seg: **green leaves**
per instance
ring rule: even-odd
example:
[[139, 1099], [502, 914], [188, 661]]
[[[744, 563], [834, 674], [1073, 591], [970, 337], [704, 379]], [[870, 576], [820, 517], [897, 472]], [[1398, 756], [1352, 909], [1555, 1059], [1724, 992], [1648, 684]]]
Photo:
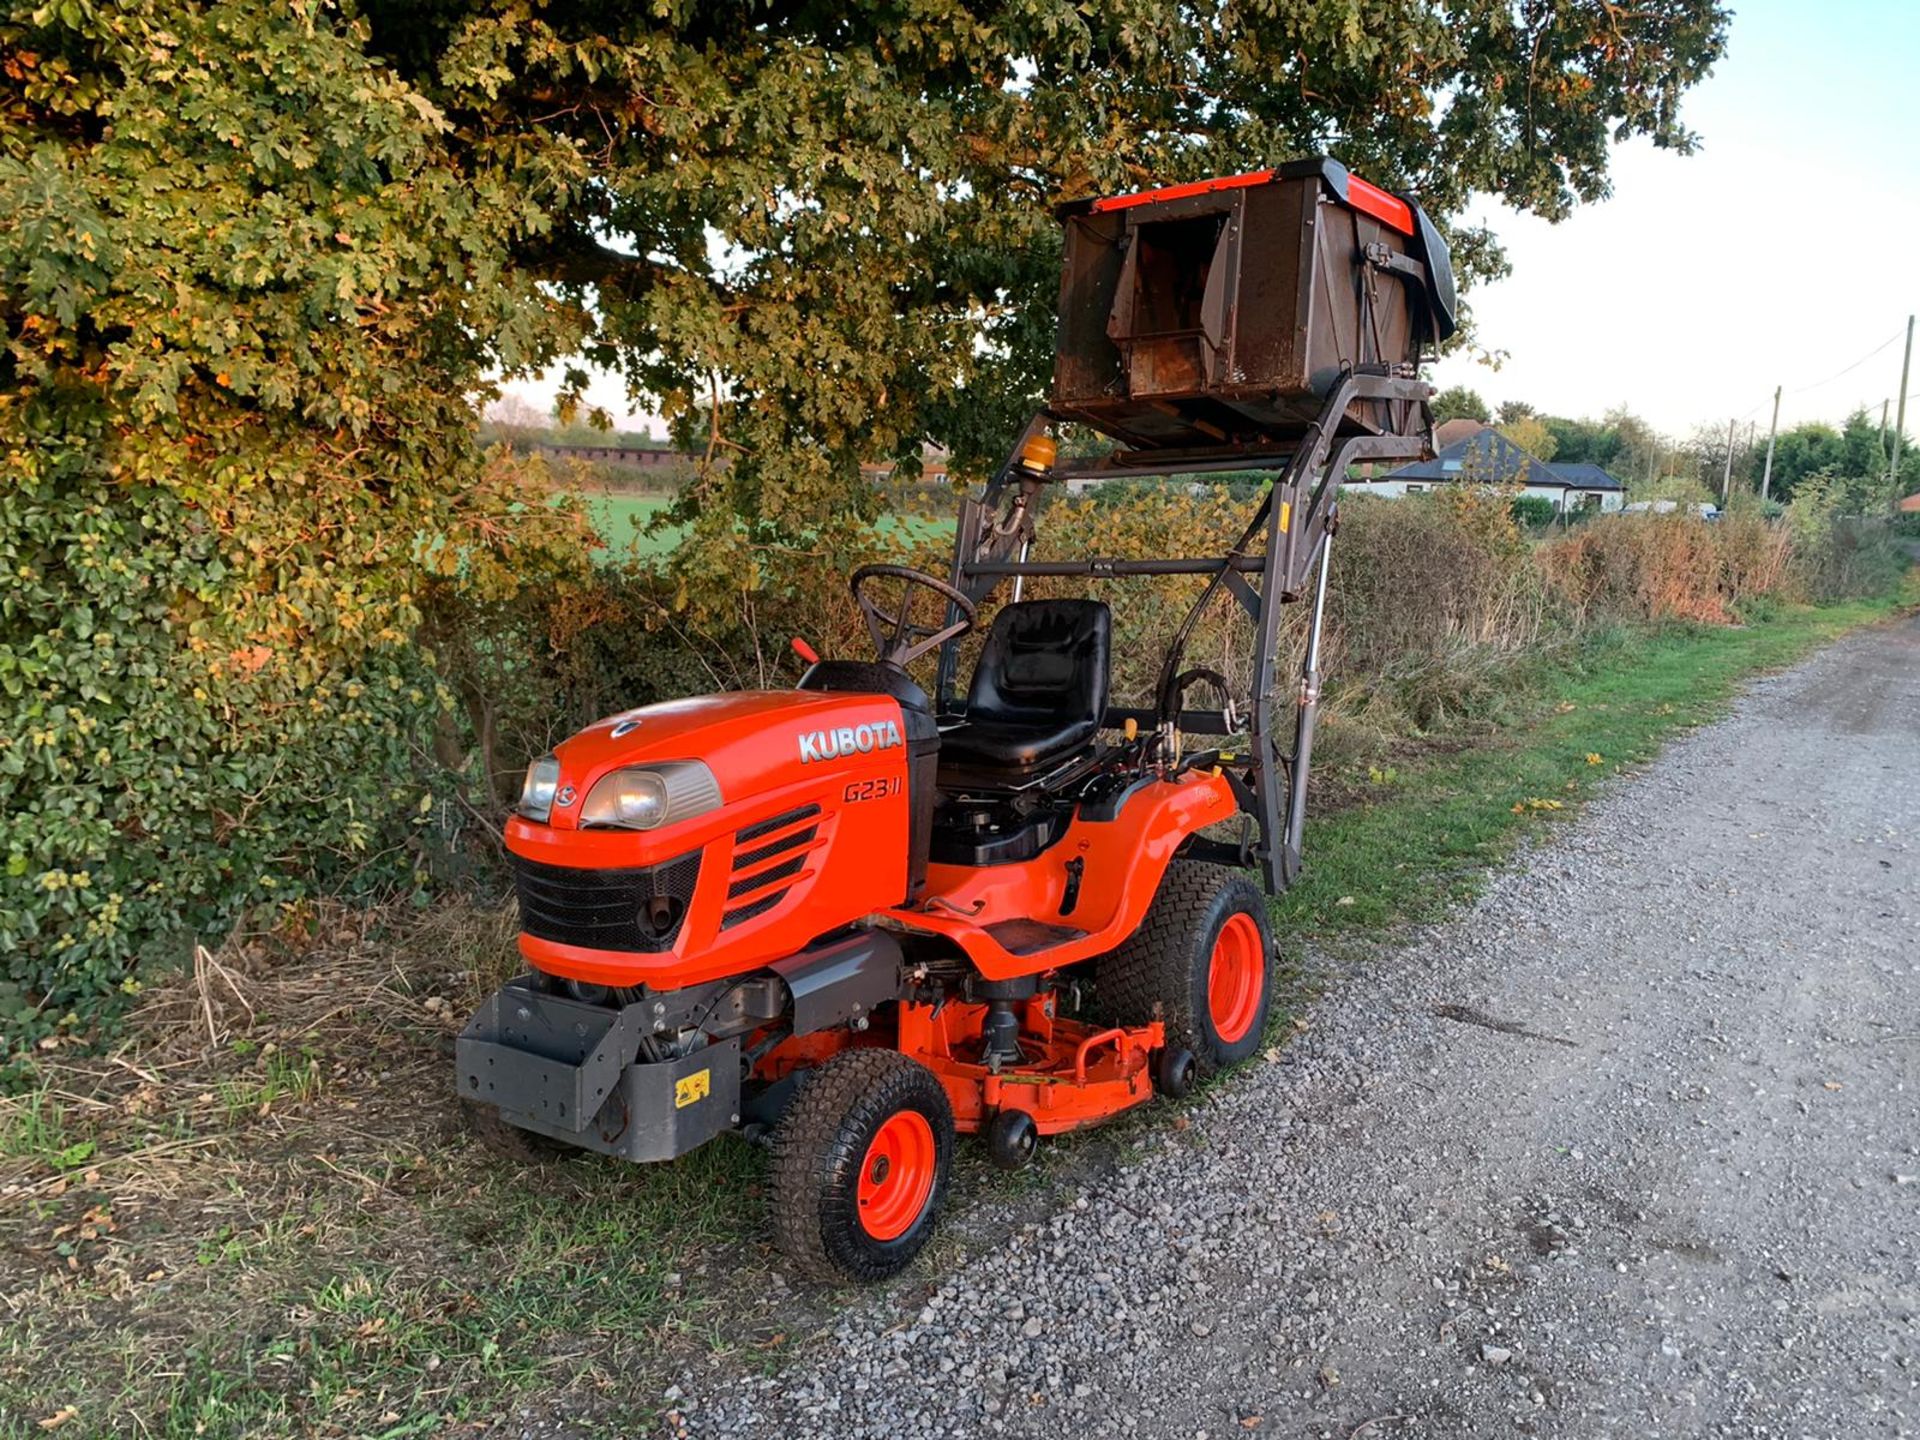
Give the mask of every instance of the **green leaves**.
[[0, 22], [10, 122], [0, 154], [0, 271], [8, 320], [0, 381], [0, 829], [0, 978], [26, 998], [0, 1034], [0, 1060], [45, 1028], [108, 1010], [136, 964], [163, 961], [310, 891], [411, 888], [439, 837], [417, 823], [423, 798], [446, 779], [426, 756], [448, 701], [412, 640], [429, 551], [477, 594], [509, 589], [561, 523], [484, 465], [468, 396], [485, 389], [490, 333], [510, 330], [521, 363], [544, 363], [577, 332], [528, 278], [499, 263], [527, 216], [522, 196], [470, 184], [448, 157], [439, 108], [363, 51], [365, 37], [328, 12], [158, 1], [109, 11], [50, 9]]
[[[1710, 0], [1670, 0], [1630, 9], [1578, 0], [1516, 8], [1507, 0], [1277, 0], [1230, 5], [1144, 0], [1090, 7], [1057, 0], [838, 5], [825, 9], [663, 4], [648, 13], [569, 4], [473, 3], [424, 15], [414, 6], [379, 0], [364, 7], [371, 48], [448, 119], [447, 146], [472, 186], [525, 205], [511, 259], [578, 308], [585, 354], [622, 372], [640, 402], [668, 417], [684, 441], [717, 433], [727, 469], [701, 496], [715, 543], [744, 539], [770, 563], [861, 506], [860, 462], [914, 463], [928, 440], [949, 448], [956, 476], [978, 480], [1040, 397], [1049, 372], [1058, 236], [1047, 207], [1063, 199], [1241, 169], [1330, 148], [1378, 183], [1415, 189], [1443, 224], [1478, 192], [1554, 217], [1604, 192], [1608, 144], [1620, 133], [1686, 146], [1676, 100], [1720, 54], [1728, 15]], [[686, 548], [678, 560], [689, 606], [723, 612], [737, 597], [738, 555]], [[1452, 238], [1467, 279], [1501, 273], [1504, 262], [1490, 234], [1465, 229]]]
[[[663, 1], [648, 7], [472, 0], [445, 4], [55, 3], [0, 8], [0, 459], [0, 978], [21, 988], [34, 1026], [116, 995], [128, 969], [314, 888], [413, 886], [434, 840], [415, 819], [458, 761], [463, 737], [418, 640], [423, 617], [452, 679], [525, 675], [526, 657], [482, 647], [473, 630], [546, 657], [618, 608], [639, 630], [734, 636], [872, 541], [876, 499], [859, 466], [891, 460], [911, 474], [929, 441], [946, 446], [959, 480], [979, 478], [1042, 392], [1049, 371], [1059, 234], [1047, 206], [1067, 198], [1247, 168], [1331, 146], [1377, 183], [1414, 186], [1443, 219], [1479, 190], [1552, 216], [1604, 190], [1607, 137], [1618, 129], [1685, 146], [1675, 102], [1720, 52], [1726, 15], [1709, 0], [1512, 6], [1508, 0], [1264, 0], [1248, 5], [1023, 0], [777, 7]], [[668, 578], [640, 577], [615, 597], [580, 580], [591, 548], [578, 515], [478, 453], [471, 405], [499, 376], [606, 364], [713, 460], [667, 521], [691, 527]], [[638, 686], [713, 680], [610, 650], [570, 658], [556, 712]], [[1500, 267], [1490, 236], [1454, 235], [1469, 277]], [[483, 686], [461, 694], [477, 735], [506, 703]], [[513, 606], [533, 587], [546, 630]]]

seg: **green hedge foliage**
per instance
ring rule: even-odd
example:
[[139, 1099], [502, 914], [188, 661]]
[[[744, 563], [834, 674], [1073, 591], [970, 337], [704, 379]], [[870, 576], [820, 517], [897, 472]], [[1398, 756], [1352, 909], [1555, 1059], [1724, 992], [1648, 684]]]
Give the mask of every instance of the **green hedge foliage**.
[[137, 984], [137, 969], [244, 923], [272, 923], [276, 905], [311, 889], [388, 890], [417, 882], [436, 769], [423, 761], [450, 702], [413, 634], [425, 585], [510, 591], [569, 517], [487, 469], [472, 432], [470, 398], [491, 362], [537, 350], [548, 307], [486, 258], [510, 246], [521, 218], [504, 197], [480, 194], [439, 157], [440, 117], [365, 57], [353, 27], [301, 6], [54, 6], [0, 23], [10, 102], [0, 156], [0, 280], [7, 341], [0, 366], [0, 926], [0, 1057], [56, 1028], [84, 1026]]

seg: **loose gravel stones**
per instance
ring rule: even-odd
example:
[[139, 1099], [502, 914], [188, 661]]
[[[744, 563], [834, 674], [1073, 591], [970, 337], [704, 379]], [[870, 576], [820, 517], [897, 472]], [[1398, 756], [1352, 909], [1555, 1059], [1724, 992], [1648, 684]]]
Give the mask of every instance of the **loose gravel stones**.
[[1090, 1141], [1118, 1158], [1096, 1166], [1074, 1148], [1045, 1160], [1056, 1190], [960, 1204], [955, 1235], [899, 1282], [848, 1298], [827, 1329], [768, 1375], [727, 1356], [660, 1380], [677, 1405], [669, 1430], [703, 1437], [1168, 1436], [1540, 1435], [1889, 1436], [1920, 1431], [1920, 1255], [1915, 1209], [1920, 1137], [1913, 1108], [1920, 1029], [1920, 626], [1912, 621], [1862, 634], [1751, 692], [1727, 721], [1694, 734], [1547, 836], [1465, 911], [1390, 948], [1316, 957], [1331, 984], [1298, 1037], [1178, 1112], [1163, 1105]]

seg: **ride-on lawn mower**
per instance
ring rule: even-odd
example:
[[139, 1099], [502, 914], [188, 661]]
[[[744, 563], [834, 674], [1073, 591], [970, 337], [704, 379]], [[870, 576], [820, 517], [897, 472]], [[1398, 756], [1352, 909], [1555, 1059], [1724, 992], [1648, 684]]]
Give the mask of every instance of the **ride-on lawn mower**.
[[[1416, 377], [1421, 348], [1452, 333], [1454, 290], [1445, 244], [1418, 208], [1322, 161], [1065, 206], [1066, 248], [1054, 389], [982, 496], [962, 501], [950, 575], [873, 564], [851, 576], [874, 658], [814, 660], [792, 692], [739, 692], [660, 703], [601, 720], [532, 765], [505, 839], [515, 867], [528, 972], [477, 1012], [458, 1043], [458, 1089], [482, 1118], [518, 1136], [646, 1161], [669, 1160], [729, 1130], [771, 1142], [771, 1214], [780, 1248], [814, 1277], [871, 1280], [899, 1272], [926, 1243], [945, 1195], [956, 1134], [982, 1134], [994, 1163], [1024, 1165], [1042, 1137], [1098, 1123], [1248, 1057], [1260, 1043], [1271, 1000], [1274, 945], [1266, 902], [1297, 874], [1319, 686], [1318, 644], [1338, 486], [1356, 462], [1415, 459], [1431, 451], [1430, 389]], [[1076, 477], [1158, 476], [1221, 471], [1274, 472], [1239, 541], [1223, 556], [1160, 559], [1030, 559], [1042, 487]], [[1208, 576], [1163, 660], [1152, 707], [1109, 705], [1110, 610], [1097, 599], [1021, 599], [1025, 579], [1036, 577]], [[1217, 598], [1243, 605], [1255, 631], [1251, 711], [1243, 718], [1218, 672], [1183, 668], [1186, 641]], [[1281, 606], [1311, 594], [1312, 618], [1290, 728], [1274, 695]], [[962, 696], [959, 645], [989, 595], [1010, 580]], [[1090, 427], [1112, 443], [1098, 458], [1063, 461], [1050, 432], [1067, 421]], [[1081, 980], [1090, 978], [1100, 1020], [1071, 1014]], [[939, 653], [932, 696], [907, 667]], [[1212, 710], [1188, 706], [1202, 685], [1220, 695]]]

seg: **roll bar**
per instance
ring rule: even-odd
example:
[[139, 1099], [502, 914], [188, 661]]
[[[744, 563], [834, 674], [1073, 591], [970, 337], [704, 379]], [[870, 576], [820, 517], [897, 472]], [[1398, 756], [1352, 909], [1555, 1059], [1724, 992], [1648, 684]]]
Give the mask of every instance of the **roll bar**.
[[[1039, 474], [1019, 462], [1027, 441], [1061, 418], [1045, 409], [1035, 415], [980, 497], [962, 500], [950, 582], [978, 604], [1007, 579], [1208, 575], [1208, 583], [1188, 610], [1163, 660], [1153, 711], [1113, 709], [1104, 717], [1109, 727], [1149, 718], [1163, 732], [1228, 734], [1226, 712], [1182, 712], [1177, 690], [1185, 648], [1206, 609], [1225, 591], [1247, 611], [1256, 631], [1250, 766], [1244, 782], [1234, 786], [1258, 832], [1232, 859], [1258, 868], [1268, 894], [1280, 894], [1299, 873], [1307, 787], [1320, 692], [1319, 663], [1331, 544], [1338, 523], [1337, 492], [1352, 465], [1374, 461], [1411, 461], [1432, 453], [1431, 386], [1394, 366], [1389, 373], [1347, 373], [1331, 386], [1316, 421], [1286, 439], [1213, 448], [1119, 450], [1095, 460], [1062, 462]], [[1026, 558], [1035, 539], [1035, 501], [1045, 485], [1075, 478], [1112, 478], [1252, 471], [1279, 473], [1256, 505], [1239, 539], [1221, 556], [1143, 560], [1100, 557], [1039, 561]], [[1275, 670], [1283, 605], [1305, 598], [1310, 588], [1313, 601], [1306, 653], [1292, 707], [1294, 720], [1283, 751]], [[941, 650], [937, 686], [940, 708], [953, 708], [959, 643], [951, 639]], [[1386, 429], [1374, 429], [1353, 419], [1358, 401], [1386, 402], [1357, 413], [1386, 416]]]

